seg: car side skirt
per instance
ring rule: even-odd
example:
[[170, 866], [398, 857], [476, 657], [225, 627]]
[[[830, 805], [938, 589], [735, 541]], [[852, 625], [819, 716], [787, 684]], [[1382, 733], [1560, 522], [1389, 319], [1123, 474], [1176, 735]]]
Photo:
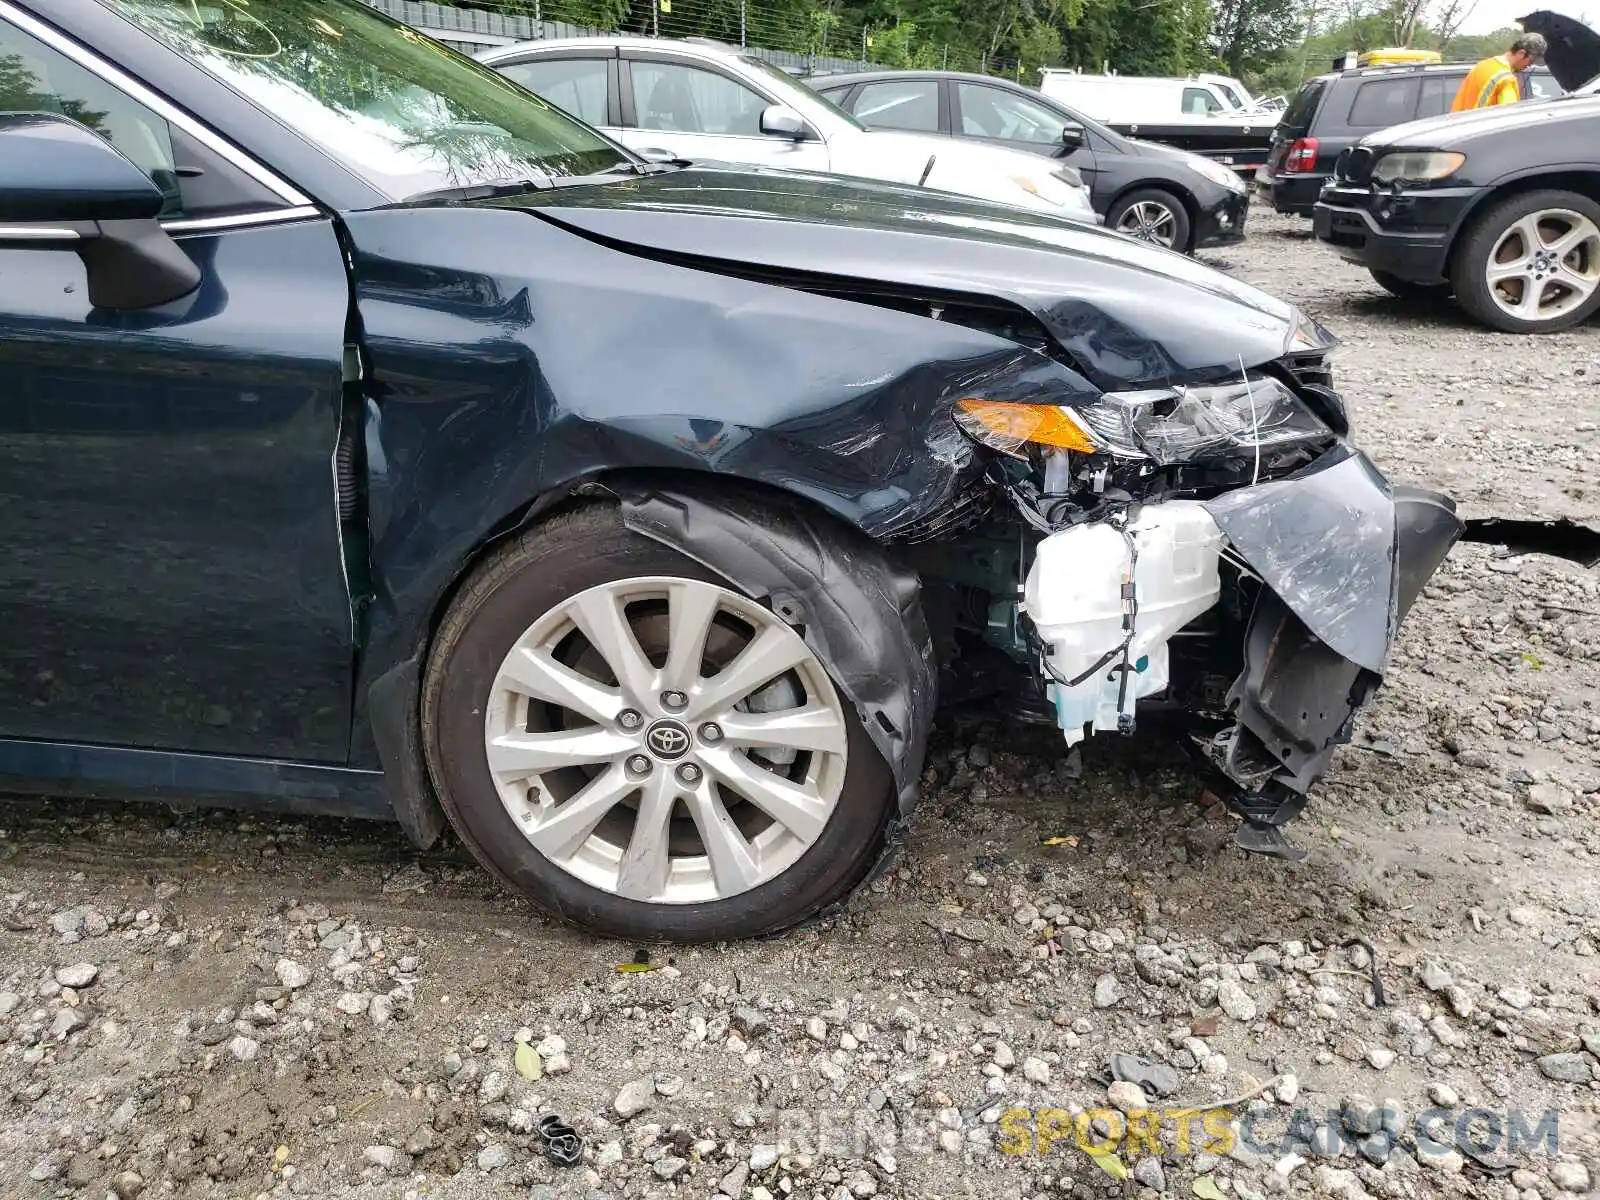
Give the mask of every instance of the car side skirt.
[[9, 792], [57, 797], [150, 800], [191, 807], [216, 807], [388, 821], [396, 820], [396, 812], [382, 772], [281, 760], [253, 759], [117, 747], [0, 738], [0, 786]]

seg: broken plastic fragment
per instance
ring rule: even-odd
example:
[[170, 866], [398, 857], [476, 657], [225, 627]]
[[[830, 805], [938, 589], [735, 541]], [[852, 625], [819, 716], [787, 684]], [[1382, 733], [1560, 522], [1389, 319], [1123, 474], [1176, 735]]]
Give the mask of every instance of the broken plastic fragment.
[[1087, 1146], [1083, 1147], [1093, 1163], [1112, 1178], [1120, 1181], [1128, 1178], [1128, 1171], [1126, 1166], [1116, 1154], [1108, 1151]]
[[1045, 838], [1041, 844], [1048, 847], [1064, 846], [1077, 847], [1082, 839], [1077, 835], [1064, 835]]
[[1193, 1194], [1201, 1200], [1226, 1200], [1225, 1196], [1215, 1182], [1208, 1176], [1199, 1176], [1193, 1180], [1191, 1187]]

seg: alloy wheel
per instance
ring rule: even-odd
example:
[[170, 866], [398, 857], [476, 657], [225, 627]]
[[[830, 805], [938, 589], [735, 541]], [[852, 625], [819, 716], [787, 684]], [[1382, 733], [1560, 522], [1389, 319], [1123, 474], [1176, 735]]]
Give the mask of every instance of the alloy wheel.
[[1171, 249], [1176, 241], [1177, 222], [1174, 214], [1167, 206], [1156, 201], [1144, 200], [1130, 205], [1118, 219], [1116, 227], [1118, 231]]
[[1485, 278], [1491, 298], [1502, 311], [1522, 321], [1537, 322], [1559, 318], [1585, 304], [1600, 286], [1600, 226], [1583, 214], [1565, 209], [1548, 209], [1523, 216], [1507, 228], [1497, 240], [1485, 266]]
[[605, 584], [577, 593], [535, 620], [505, 656], [494, 680], [485, 717], [485, 752], [499, 798], [530, 843], [550, 861], [590, 885], [623, 897], [653, 903], [694, 903], [725, 899], [770, 881], [791, 867], [820, 836], [838, 803], [847, 767], [847, 726], [833, 682], [799, 635], [765, 608], [722, 586], [685, 578], [650, 577]]

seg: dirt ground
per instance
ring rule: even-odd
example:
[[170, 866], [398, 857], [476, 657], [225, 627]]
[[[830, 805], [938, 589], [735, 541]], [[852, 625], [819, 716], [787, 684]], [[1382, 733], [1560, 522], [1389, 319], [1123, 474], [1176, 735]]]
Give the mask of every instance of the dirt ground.
[[[1539, 1200], [1587, 1190], [1600, 1167], [1600, 869], [1600, 574], [1467, 544], [1454, 551], [1409, 618], [1387, 682], [1293, 836], [1311, 851], [1298, 866], [1242, 856], [1225, 818], [1160, 738], [1098, 739], [1069, 757], [1054, 737], [989, 723], [941, 731], [918, 824], [897, 866], [832, 922], [766, 943], [649, 954], [651, 971], [619, 971], [639, 950], [555, 927], [503, 893], [452, 844], [418, 856], [394, 827], [134, 806], [19, 801], [0, 807], [0, 1196], [699, 1197], [1031, 1197], [1132, 1195], [1400, 1197], [1450, 1195]], [[1483, 332], [1447, 306], [1404, 305], [1309, 240], [1309, 226], [1255, 210], [1248, 242], [1205, 258], [1306, 308], [1343, 338], [1335, 379], [1353, 408], [1357, 438], [1391, 477], [1450, 490], [1469, 516], [1568, 516], [1600, 525], [1600, 326], [1534, 340]], [[1113, 1052], [1147, 1060], [1161, 1111], [1230, 1101], [1180, 1144], [1170, 1116], [1151, 1142], [1092, 1157], [1129, 1093], [1101, 1074]], [[587, 1139], [585, 1163], [563, 1170], [544, 1158], [535, 1121], [556, 1112]], [[1375, 951], [1384, 1003], [1373, 993], [1368, 950]]]

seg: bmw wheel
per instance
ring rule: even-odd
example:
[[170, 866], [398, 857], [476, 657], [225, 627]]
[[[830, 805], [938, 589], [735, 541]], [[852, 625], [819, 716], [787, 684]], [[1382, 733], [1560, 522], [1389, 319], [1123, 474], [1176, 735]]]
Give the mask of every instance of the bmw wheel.
[[1452, 272], [1458, 302], [1482, 323], [1507, 332], [1548, 333], [1579, 324], [1600, 309], [1600, 203], [1575, 192], [1544, 190], [1515, 195], [1494, 206], [1475, 222], [1453, 255]]
[[1118, 200], [1107, 215], [1106, 224], [1119, 232], [1171, 249], [1186, 251], [1190, 241], [1190, 222], [1184, 203], [1176, 196], [1159, 188], [1147, 188], [1132, 192]]
[[893, 803], [889, 771], [822, 663], [796, 629], [692, 560], [625, 527], [613, 507], [597, 504], [555, 517], [494, 552], [466, 581], [440, 628], [424, 682], [422, 720], [428, 766], [452, 824], [479, 860], [548, 911], [587, 928], [623, 937], [716, 941], [783, 929], [847, 894], [873, 864]]

